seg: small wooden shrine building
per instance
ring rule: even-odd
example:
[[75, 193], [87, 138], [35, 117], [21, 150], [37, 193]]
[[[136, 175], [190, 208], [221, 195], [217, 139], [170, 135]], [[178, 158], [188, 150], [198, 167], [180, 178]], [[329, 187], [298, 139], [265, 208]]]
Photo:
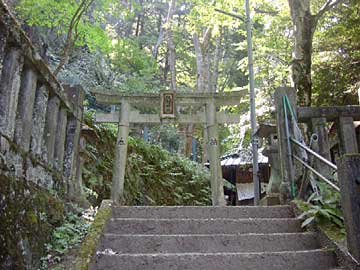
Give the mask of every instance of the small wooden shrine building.
[[[224, 180], [225, 179], [231, 183], [236, 186], [236, 205], [249, 205], [253, 204], [254, 194], [252, 162], [252, 157], [251, 150], [242, 150], [242, 151], [235, 153], [223, 156], [221, 160], [221, 164], [223, 176]], [[270, 167], [268, 162], [268, 158], [259, 151], [259, 177], [261, 185], [261, 193], [264, 193], [268, 182], [270, 177]]]

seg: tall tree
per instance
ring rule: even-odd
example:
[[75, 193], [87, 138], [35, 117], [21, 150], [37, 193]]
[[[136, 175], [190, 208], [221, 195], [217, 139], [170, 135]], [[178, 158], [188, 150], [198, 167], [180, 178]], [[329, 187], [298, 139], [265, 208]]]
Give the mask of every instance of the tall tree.
[[221, 32], [220, 30], [220, 34], [216, 39], [215, 52], [214, 57], [214, 61], [212, 74], [210, 82], [210, 92], [216, 92], [217, 90], [219, 74], [219, 67], [221, 58], [221, 54], [222, 50], [221, 43], [222, 39]]
[[209, 60], [210, 56], [209, 47], [210, 41], [212, 34], [212, 27], [207, 27], [203, 35], [202, 39], [201, 41], [197, 32], [194, 33], [193, 38], [194, 45], [196, 58], [197, 78], [197, 92], [206, 92], [210, 90], [210, 62]]
[[[221, 30], [219, 35], [216, 39], [216, 45], [214, 55], [214, 60], [213, 67], [211, 73], [211, 60], [210, 43], [213, 31], [212, 27], [208, 26], [205, 31], [200, 41], [199, 35], [196, 31], [193, 35], [193, 42], [195, 50], [196, 59], [197, 81], [197, 86], [196, 91], [201, 92], [215, 92], [217, 87], [219, 72], [218, 72], [220, 60], [221, 46]], [[194, 129], [193, 125], [188, 125], [188, 134], [191, 134], [191, 136], [188, 135], [187, 148], [189, 152], [191, 144], [190, 138], [192, 139], [193, 128]], [[204, 140], [203, 153], [203, 162], [207, 162], [207, 155], [206, 140]], [[207, 131], [204, 127], [204, 138], [208, 137], [207, 136]]]
[[170, 70], [171, 79], [170, 88], [175, 91], [177, 90], [176, 79], [176, 56], [175, 45], [174, 43], [172, 29], [171, 30], [173, 16], [175, 11], [176, 4], [176, 0], [171, 0], [166, 21], [166, 33], [168, 49], [168, 62]]
[[317, 13], [313, 14], [311, 10], [311, 0], [288, 0], [291, 13], [292, 21], [294, 28], [294, 46], [292, 64], [292, 77], [293, 83], [297, 91], [300, 103], [307, 106], [311, 106], [312, 86], [311, 69], [312, 63], [313, 37], [320, 18], [328, 11], [343, 1], [344, 0], [327, 0], [322, 6]]

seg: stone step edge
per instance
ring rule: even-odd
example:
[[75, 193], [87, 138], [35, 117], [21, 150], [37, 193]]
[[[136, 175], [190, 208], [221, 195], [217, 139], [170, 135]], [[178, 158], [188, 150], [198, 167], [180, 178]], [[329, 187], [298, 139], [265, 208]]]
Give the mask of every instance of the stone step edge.
[[232, 233], [226, 234], [226, 233], [204, 234], [125, 234], [109, 233], [105, 233], [104, 232], [103, 237], [108, 237], [106, 236], [113, 237], [147, 237], [151, 238], [160, 237], [158, 238], [165, 237], [167, 238], [172, 237], [190, 237], [188, 238], [195, 237], [222, 237], [224, 236], [229, 237], [250, 236], [290, 236], [294, 235], [311, 236], [317, 237], [317, 234], [314, 232], [285, 232], [283, 233]]
[[190, 221], [188, 220], [195, 221], [283, 221], [287, 220], [292, 221], [300, 221], [304, 219], [295, 218], [291, 218], [287, 217], [283, 218], [116, 218], [112, 218], [114, 217], [110, 218], [110, 221], [180, 221], [178, 222], [185, 221]]
[[112, 208], [121, 209], [149, 209], [191, 209], [189, 208], [197, 209], [201, 209], [206, 208], [211, 209], [225, 209], [223, 208], [232, 209], [282, 209], [280, 208], [287, 209], [292, 208], [292, 206], [290, 205], [282, 205], [278, 206], [112, 206]]
[[196, 252], [190, 253], [133, 253], [124, 253], [118, 254], [112, 251], [113, 250], [97, 251], [96, 255], [108, 256], [125, 257], [180, 257], [192, 256], [190, 257], [199, 256], [203, 257], [208, 256], [267, 256], [276, 255], [311, 254], [316, 253], [333, 253], [333, 251], [325, 248], [321, 249], [304, 250], [296, 251], [285, 251], [267, 252], [269, 251], [263, 252], [225, 252], [203, 253]]

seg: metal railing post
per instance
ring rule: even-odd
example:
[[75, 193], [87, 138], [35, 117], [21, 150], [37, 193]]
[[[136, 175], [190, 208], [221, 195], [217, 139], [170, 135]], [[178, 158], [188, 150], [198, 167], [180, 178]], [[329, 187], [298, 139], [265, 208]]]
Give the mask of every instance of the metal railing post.
[[286, 125], [287, 117], [285, 114], [284, 108], [283, 97], [286, 96], [289, 98], [290, 105], [294, 107], [296, 103], [296, 91], [292, 88], [277, 88], [275, 94], [275, 102], [276, 110], [277, 128], [279, 151], [279, 160], [281, 161], [280, 168], [281, 181], [280, 190], [280, 199], [282, 204], [288, 203], [292, 198], [290, 183], [291, 183], [294, 173], [290, 171], [294, 170], [293, 169], [292, 164], [292, 159], [289, 155], [288, 150], [289, 149], [288, 144], [289, 130], [287, 131]]

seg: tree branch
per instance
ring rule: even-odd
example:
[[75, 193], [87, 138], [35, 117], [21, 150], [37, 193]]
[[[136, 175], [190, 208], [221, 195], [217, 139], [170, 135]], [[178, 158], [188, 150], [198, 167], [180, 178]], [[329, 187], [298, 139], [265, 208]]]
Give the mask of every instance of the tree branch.
[[202, 39], [201, 45], [204, 50], [206, 50], [208, 47], [212, 34], [212, 29], [209, 25], [205, 31], [205, 32]]
[[263, 10], [258, 8], [254, 8], [254, 11], [259, 14], [265, 14], [273, 16], [275, 16], [279, 14], [279, 11]]
[[337, 5], [344, 1], [345, 0], [329, 0], [320, 8], [319, 12], [313, 17], [315, 17], [317, 21], [318, 20], [328, 11]]
[[[80, 20], [83, 15], [88, 9], [94, 1], [95, 0], [82, 0], [80, 4], [72, 18], [70, 22], [68, 30], [65, 44], [63, 50], [62, 56], [59, 64], [53, 73], [56, 76], [67, 62], [69, 57], [70, 52], [77, 39], [77, 30]], [[76, 37], [74, 39], [74, 35], [75, 33]]]
[[230, 12], [225, 11], [217, 8], [213, 9], [218, 12], [226, 15], [231, 17], [239, 19], [244, 22], [246, 21], [246, 18], [240, 15]]

